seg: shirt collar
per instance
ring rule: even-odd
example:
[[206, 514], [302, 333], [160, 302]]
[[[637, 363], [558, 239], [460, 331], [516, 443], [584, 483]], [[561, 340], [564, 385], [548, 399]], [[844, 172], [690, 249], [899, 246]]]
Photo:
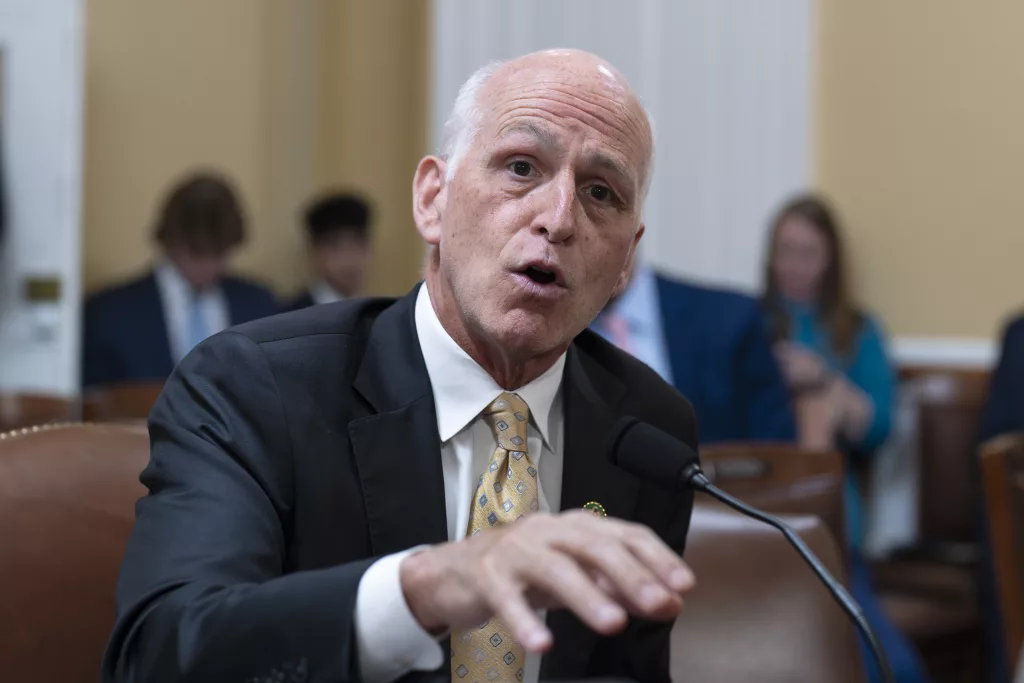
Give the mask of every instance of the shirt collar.
[[[485, 370], [470, 357], [450, 336], [439, 321], [424, 282], [418, 290], [415, 311], [415, 322], [420, 345], [433, 391], [439, 435], [442, 442], [448, 441], [475, 419], [477, 415], [504, 391]], [[533, 420], [546, 444], [550, 447], [550, 417], [552, 406], [559, 395], [566, 356], [564, 352], [553, 365], [540, 376], [514, 392], [526, 402]]]
[[196, 292], [172, 262], [164, 260], [157, 263], [154, 269], [154, 276], [159, 286], [181, 300], [186, 302], [196, 299], [200, 300], [210, 297], [218, 296], [220, 291], [219, 285], [207, 289], [201, 292]]

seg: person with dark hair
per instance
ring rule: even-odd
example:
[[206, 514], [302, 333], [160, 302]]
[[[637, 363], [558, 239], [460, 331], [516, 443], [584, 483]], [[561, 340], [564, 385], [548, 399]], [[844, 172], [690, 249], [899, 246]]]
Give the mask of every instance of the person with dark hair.
[[367, 202], [358, 196], [347, 194], [333, 194], [314, 201], [305, 212], [304, 219], [311, 262], [317, 278], [306, 291], [289, 304], [288, 310], [294, 310], [318, 304], [331, 303], [361, 295], [370, 253], [371, 210]]
[[[891, 429], [897, 376], [888, 356], [882, 326], [856, 304], [847, 287], [840, 228], [831, 208], [823, 199], [809, 194], [793, 199], [780, 210], [772, 226], [765, 270], [765, 292], [763, 298], [766, 324], [784, 375], [796, 401], [801, 441], [809, 447], [837, 449], [847, 456], [846, 499], [846, 521], [851, 560], [850, 573], [851, 590], [884, 645], [900, 683], [926, 681], [923, 664], [907, 639], [889, 622], [875, 596], [868, 567], [862, 557], [861, 503], [855, 473], [887, 438]], [[882, 680], [864, 640], [860, 641], [872, 683]]]
[[169, 376], [177, 362], [202, 340], [225, 328], [276, 313], [275, 297], [260, 285], [225, 275], [229, 256], [245, 239], [245, 219], [236, 193], [226, 178], [209, 172], [190, 175], [175, 186], [164, 201], [154, 234], [163, 256], [151, 271], [136, 279], [99, 292], [86, 299], [83, 321], [82, 379], [84, 387], [132, 381], [161, 381]]

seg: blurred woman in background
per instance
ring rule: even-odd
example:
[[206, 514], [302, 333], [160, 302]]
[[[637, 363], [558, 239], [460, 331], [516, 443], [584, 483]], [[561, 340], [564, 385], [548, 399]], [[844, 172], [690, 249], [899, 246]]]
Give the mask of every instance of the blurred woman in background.
[[[901, 683], [926, 681], [924, 669], [911, 645], [886, 617], [874, 595], [868, 568], [862, 557], [861, 501], [854, 473], [863, 468], [873, 452], [886, 440], [892, 426], [896, 375], [889, 360], [882, 327], [852, 300], [846, 281], [840, 231], [832, 211], [822, 199], [806, 195], [790, 201], [779, 211], [771, 230], [763, 303], [767, 326], [781, 368], [795, 400], [801, 444], [811, 448], [837, 450], [846, 456], [846, 525], [851, 558], [851, 590], [881, 640]], [[871, 681], [882, 680], [862, 640]]]

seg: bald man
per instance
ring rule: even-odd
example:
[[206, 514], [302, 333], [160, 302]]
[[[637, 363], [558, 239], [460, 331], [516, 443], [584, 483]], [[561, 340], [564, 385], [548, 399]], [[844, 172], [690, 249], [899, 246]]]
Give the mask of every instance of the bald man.
[[690, 404], [654, 372], [585, 328], [626, 282], [635, 248], [642, 237], [641, 207], [651, 177], [652, 140], [649, 120], [629, 84], [601, 58], [575, 51], [549, 51], [481, 69], [463, 85], [446, 126], [441, 153], [421, 160], [414, 173], [414, 220], [429, 250], [424, 281], [403, 298], [353, 300], [306, 309], [228, 330], [199, 345], [177, 368], [151, 415], [152, 458], [141, 479], [151, 493], [140, 501], [117, 592], [117, 621], [103, 669], [108, 681], [338, 681], [451, 680], [515, 682], [602, 676], [669, 682], [669, 631], [694, 580], [682, 559], [693, 496], [663, 491], [612, 465], [607, 456], [611, 425], [630, 414], [696, 447], [696, 428]]

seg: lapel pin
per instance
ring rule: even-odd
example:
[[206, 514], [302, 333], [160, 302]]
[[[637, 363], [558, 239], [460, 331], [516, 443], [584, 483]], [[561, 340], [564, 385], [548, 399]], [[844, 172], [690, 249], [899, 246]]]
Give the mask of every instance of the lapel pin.
[[588, 511], [598, 517], [607, 517], [607, 513], [604, 507], [599, 503], [595, 501], [591, 501], [586, 503], [583, 507], [583, 509]]

